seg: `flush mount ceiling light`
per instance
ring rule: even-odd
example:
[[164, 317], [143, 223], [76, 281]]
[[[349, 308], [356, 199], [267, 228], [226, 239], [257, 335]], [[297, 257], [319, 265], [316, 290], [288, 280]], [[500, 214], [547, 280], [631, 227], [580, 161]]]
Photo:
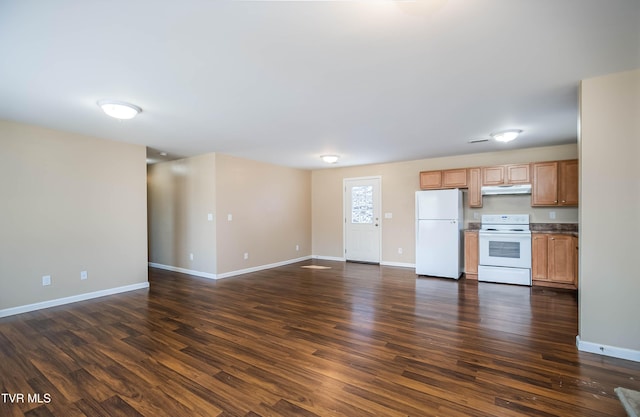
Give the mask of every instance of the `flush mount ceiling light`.
[[125, 120], [132, 119], [139, 113], [143, 110], [139, 107], [129, 103], [121, 101], [104, 99], [97, 102], [98, 106], [108, 115], [115, 118]]
[[339, 158], [339, 156], [335, 155], [322, 155], [321, 158], [324, 162], [331, 164], [333, 164], [337, 162]]
[[510, 130], [506, 130], [498, 132], [491, 133], [490, 136], [497, 141], [502, 142], [509, 142], [513, 140], [521, 133], [522, 133], [522, 130], [516, 129], [512, 129]]

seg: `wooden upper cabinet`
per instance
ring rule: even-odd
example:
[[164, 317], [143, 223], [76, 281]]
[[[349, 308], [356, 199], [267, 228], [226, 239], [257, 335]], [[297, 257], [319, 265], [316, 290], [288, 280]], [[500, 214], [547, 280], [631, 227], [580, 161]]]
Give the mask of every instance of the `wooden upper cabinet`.
[[532, 189], [532, 206], [542, 206], [557, 205], [558, 201], [558, 162], [541, 162], [541, 163], [532, 163], [533, 178]]
[[525, 184], [530, 183], [530, 164], [514, 164], [512, 165], [505, 165], [485, 167], [482, 168], [482, 186], [498, 185]]
[[515, 165], [506, 165], [506, 180], [507, 184], [527, 184], [531, 183], [530, 174], [530, 164], [519, 164]]
[[482, 186], [495, 185], [501, 185], [505, 183], [505, 173], [504, 166], [494, 166], [490, 167], [482, 167]]
[[541, 162], [532, 164], [533, 177], [532, 186], [532, 206], [578, 206], [578, 160], [567, 160], [565, 161]]
[[454, 169], [442, 171], [442, 184], [443, 188], [467, 188], [467, 169]]
[[578, 194], [578, 178], [579, 174], [578, 167], [578, 160], [569, 160], [565, 161], [560, 161], [558, 167], [558, 204], [565, 206], [577, 206], [579, 197]]
[[420, 189], [434, 189], [457, 188], [467, 188], [467, 168], [461, 169], [442, 170], [434, 171], [426, 171], [420, 172]]
[[481, 189], [482, 183], [481, 172], [481, 168], [468, 168], [468, 202], [470, 207], [482, 207], [482, 198]]
[[442, 171], [424, 171], [420, 173], [420, 188], [424, 190], [425, 189], [438, 189], [442, 188]]

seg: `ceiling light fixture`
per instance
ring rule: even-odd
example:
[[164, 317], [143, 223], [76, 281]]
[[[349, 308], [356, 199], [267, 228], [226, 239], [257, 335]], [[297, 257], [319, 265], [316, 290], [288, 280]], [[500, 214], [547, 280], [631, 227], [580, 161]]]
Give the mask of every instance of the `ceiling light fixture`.
[[321, 158], [325, 163], [334, 164], [338, 161], [339, 157], [340, 156], [334, 155], [321, 155]]
[[518, 137], [519, 134], [522, 133], [522, 130], [516, 129], [509, 129], [511, 130], [506, 130], [498, 132], [491, 133], [490, 136], [497, 141], [502, 142], [509, 142], [513, 140]]
[[132, 119], [139, 113], [143, 110], [139, 107], [129, 103], [121, 101], [104, 99], [97, 102], [98, 106], [108, 115], [115, 118], [125, 120]]

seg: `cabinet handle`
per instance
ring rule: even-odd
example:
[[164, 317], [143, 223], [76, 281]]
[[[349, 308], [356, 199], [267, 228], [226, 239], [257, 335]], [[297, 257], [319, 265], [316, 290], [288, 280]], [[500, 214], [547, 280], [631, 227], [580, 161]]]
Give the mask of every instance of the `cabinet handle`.
[[556, 239], [552, 237], [549, 239], [554, 240]]
[[567, 200], [562, 200], [562, 203], [565, 203], [566, 201]]
[[554, 203], [557, 203], [558, 201], [559, 200], [555, 200]]

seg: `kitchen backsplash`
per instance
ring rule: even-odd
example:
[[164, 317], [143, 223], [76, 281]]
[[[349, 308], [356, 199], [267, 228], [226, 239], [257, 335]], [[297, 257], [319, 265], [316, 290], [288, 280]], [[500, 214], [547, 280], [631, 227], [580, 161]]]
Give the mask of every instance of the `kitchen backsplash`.
[[465, 227], [469, 227], [469, 223], [481, 222], [481, 215], [486, 214], [530, 214], [530, 223], [561, 223], [565, 224], [578, 223], [578, 207], [531, 207], [531, 195], [507, 195], [483, 196], [483, 208], [468, 208], [468, 194], [464, 191], [464, 217]]

